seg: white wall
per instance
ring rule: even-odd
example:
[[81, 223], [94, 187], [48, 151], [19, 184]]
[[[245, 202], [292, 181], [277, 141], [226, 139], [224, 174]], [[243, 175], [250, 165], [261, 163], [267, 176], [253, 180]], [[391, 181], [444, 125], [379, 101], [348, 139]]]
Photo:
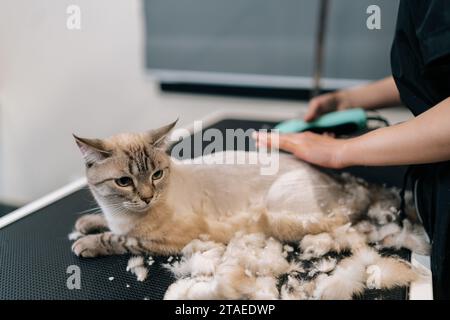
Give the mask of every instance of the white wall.
[[[0, 199], [18, 202], [26, 202], [41, 196], [83, 174], [82, 161], [71, 136], [73, 132], [87, 137], [104, 136], [126, 130], [137, 131], [158, 126], [173, 120], [179, 116], [182, 125], [220, 108], [275, 110], [282, 108], [293, 109], [298, 103], [166, 94], [161, 94], [146, 75], [143, 66], [143, 28], [139, 0], [0, 0], [0, 138]], [[80, 5], [82, 12], [82, 31], [69, 31], [66, 27], [66, 7], [70, 4]]]

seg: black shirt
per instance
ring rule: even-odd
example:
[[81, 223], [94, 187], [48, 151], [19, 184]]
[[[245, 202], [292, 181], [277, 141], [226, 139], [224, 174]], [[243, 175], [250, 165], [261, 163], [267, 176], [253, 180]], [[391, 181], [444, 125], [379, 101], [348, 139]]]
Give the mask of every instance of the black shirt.
[[400, 93], [402, 102], [416, 115], [422, 113], [450, 96], [450, 0], [401, 0], [398, 15], [395, 36], [391, 51], [391, 63], [392, 73]]
[[[392, 72], [403, 102], [416, 115], [422, 113], [450, 96], [450, 0], [401, 0], [398, 15], [396, 31], [391, 53], [391, 62]], [[418, 211], [432, 243], [431, 263], [434, 299], [450, 299], [450, 162], [445, 162], [411, 167], [409, 171], [415, 187], [415, 198]]]

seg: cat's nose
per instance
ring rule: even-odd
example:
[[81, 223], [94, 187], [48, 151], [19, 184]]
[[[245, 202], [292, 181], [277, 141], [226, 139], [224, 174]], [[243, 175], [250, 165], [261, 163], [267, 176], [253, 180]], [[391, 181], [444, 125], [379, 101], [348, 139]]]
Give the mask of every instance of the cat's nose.
[[149, 204], [151, 201], [153, 197], [152, 196], [150, 197], [142, 197], [141, 200], [145, 202], [147, 204]]

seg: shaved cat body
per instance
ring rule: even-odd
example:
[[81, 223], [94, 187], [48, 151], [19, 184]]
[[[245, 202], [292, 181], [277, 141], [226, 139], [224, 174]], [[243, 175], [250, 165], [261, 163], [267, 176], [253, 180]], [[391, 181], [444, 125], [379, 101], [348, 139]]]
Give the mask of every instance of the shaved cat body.
[[[261, 175], [261, 165], [256, 152], [230, 151], [216, 153], [213, 157], [232, 157], [240, 155], [246, 158], [245, 164], [197, 164], [172, 158], [166, 152], [166, 136], [176, 123], [142, 134], [121, 134], [104, 140], [75, 138], [85, 160], [88, 184], [102, 211], [102, 215], [84, 215], [76, 222], [75, 229], [87, 235], [77, 240], [71, 247], [75, 254], [84, 257], [130, 253], [136, 254], [145, 253], [168, 254], [179, 253], [184, 246], [194, 239], [204, 236], [216, 242], [227, 243], [237, 231], [252, 232], [262, 232], [281, 241], [299, 241], [307, 234], [318, 234], [356, 219], [370, 207], [371, 197], [367, 184], [355, 181], [352, 190], [346, 190], [340, 182], [290, 155], [279, 154], [279, 171], [272, 175]], [[110, 230], [102, 233], [88, 234], [96, 230], [106, 229]], [[356, 191], [359, 197], [353, 197]], [[358, 200], [344, 201], [351, 198]]]

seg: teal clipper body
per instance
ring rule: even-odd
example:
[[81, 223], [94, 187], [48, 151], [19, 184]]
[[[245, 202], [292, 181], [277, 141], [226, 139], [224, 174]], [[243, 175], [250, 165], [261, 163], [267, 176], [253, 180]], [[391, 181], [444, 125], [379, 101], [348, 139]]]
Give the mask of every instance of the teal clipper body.
[[367, 126], [367, 116], [364, 110], [359, 108], [333, 112], [324, 115], [311, 122], [307, 122], [300, 119], [295, 119], [284, 121], [277, 125], [274, 129], [278, 129], [280, 133], [289, 133], [302, 132], [307, 130], [316, 131], [333, 131], [334, 128], [341, 128], [345, 127], [351, 131], [355, 131], [365, 129]]

